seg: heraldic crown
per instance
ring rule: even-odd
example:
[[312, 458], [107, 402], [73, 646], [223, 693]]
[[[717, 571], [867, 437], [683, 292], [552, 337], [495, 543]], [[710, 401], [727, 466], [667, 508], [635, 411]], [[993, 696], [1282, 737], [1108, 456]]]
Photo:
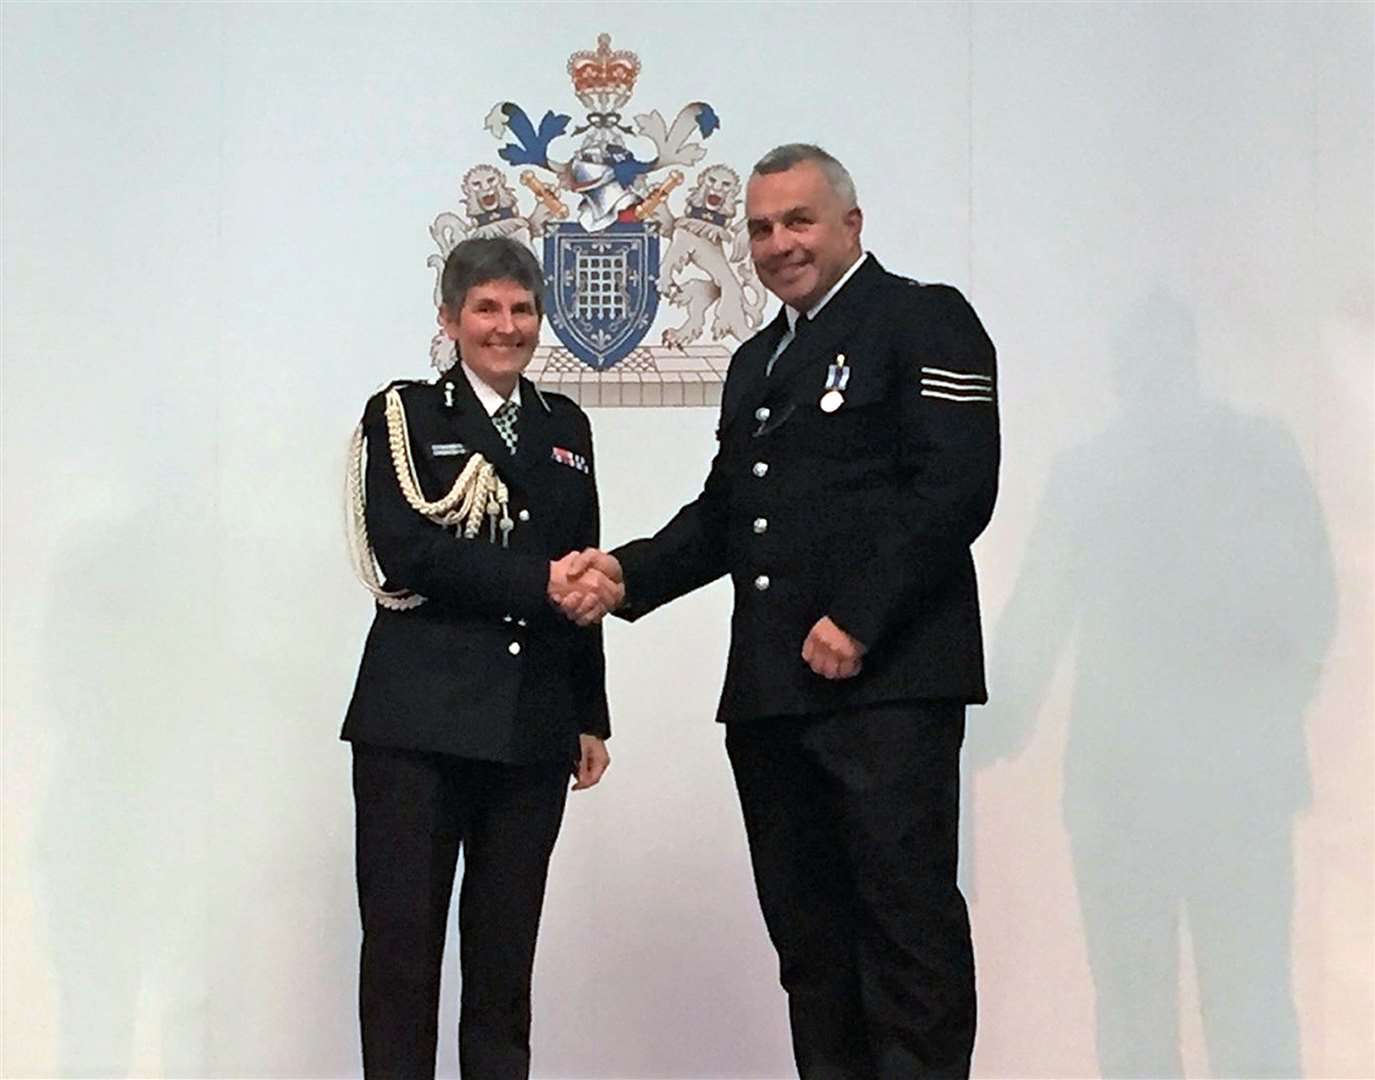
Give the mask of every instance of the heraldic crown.
[[638, 55], [626, 50], [610, 50], [610, 34], [602, 33], [598, 35], [596, 51], [580, 50], [570, 56], [567, 67], [577, 98], [590, 112], [603, 114], [617, 111], [629, 101], [641, 68]]

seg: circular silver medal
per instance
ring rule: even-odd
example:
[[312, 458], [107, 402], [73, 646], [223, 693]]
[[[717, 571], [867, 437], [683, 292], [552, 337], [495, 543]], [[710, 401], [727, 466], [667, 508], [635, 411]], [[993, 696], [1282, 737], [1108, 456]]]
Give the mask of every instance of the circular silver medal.
[[821, 398], [819, 404], [820, 409], [826, 413], [833, 413], [841, 407], [844, 401], [844, 396], [838, 389], [830, 389]]

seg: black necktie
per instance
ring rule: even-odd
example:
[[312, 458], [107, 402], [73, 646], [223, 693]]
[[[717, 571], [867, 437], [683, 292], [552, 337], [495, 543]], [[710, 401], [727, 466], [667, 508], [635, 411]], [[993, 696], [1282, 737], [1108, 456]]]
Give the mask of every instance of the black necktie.
[[797, 319], [792, 329], [792, 337], [787, 346], [770, 359], [766, 369], [766, 375], [771, 375], [776, 366], [777, 361], [796, 346], [801, 340], [805, 338], [812, 325], [812, 320], [805, 314], [800, 314]]

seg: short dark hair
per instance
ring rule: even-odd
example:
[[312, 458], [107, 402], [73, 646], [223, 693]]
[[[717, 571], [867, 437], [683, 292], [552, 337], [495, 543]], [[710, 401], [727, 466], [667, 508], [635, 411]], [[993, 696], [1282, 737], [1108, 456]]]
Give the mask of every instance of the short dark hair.
[[758, 175], [765, 175], [787, 171], [797, 165], [806, 162], [813, 162], [818, 165], [825, 176], [833, 193], [841, 199], [847, 210], [857, 206], [857, 194], [853, 180], [848, 171], [838, 159], [817, 145], [802, 143], [791, 143], [778, 146], [766, 153], [755, 165], [752, 172]]
[[543, 316], [544, 275], [541, 266], [529, 248], [514, 240], [502, 237], [466, 239], [457, 244], [447, 255], [441, 277], [441, 301], [451, 316], [456, 317], [462, 308], [467, 291], [472, 287], [500, 280], [510, 280], [530, 291], [534, 298], [537, 314]]

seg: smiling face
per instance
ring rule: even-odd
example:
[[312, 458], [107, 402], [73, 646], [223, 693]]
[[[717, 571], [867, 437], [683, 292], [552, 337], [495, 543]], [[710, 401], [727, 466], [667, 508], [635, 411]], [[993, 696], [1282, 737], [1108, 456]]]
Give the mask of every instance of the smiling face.
[[509, 396], [531, 359], [538, 340], [540, 317], [535, 298], [530, 290], [510, 279], [500, 279], [469, 287], [456, 314], [446, 305], [441, 308], [441, 318], [446, 334], [455, 341], [460, 358], [485, 383], [504, 396]]
[[752, 175], [746, 189], [746, 210], [752, 257], [761, 282], [784, 303], [804, 313], [816, 304], [860, 255], [861, 210], [847, 206], [832, 188], [822, 168], [814, 161], [803, 161], [781, 172]]

